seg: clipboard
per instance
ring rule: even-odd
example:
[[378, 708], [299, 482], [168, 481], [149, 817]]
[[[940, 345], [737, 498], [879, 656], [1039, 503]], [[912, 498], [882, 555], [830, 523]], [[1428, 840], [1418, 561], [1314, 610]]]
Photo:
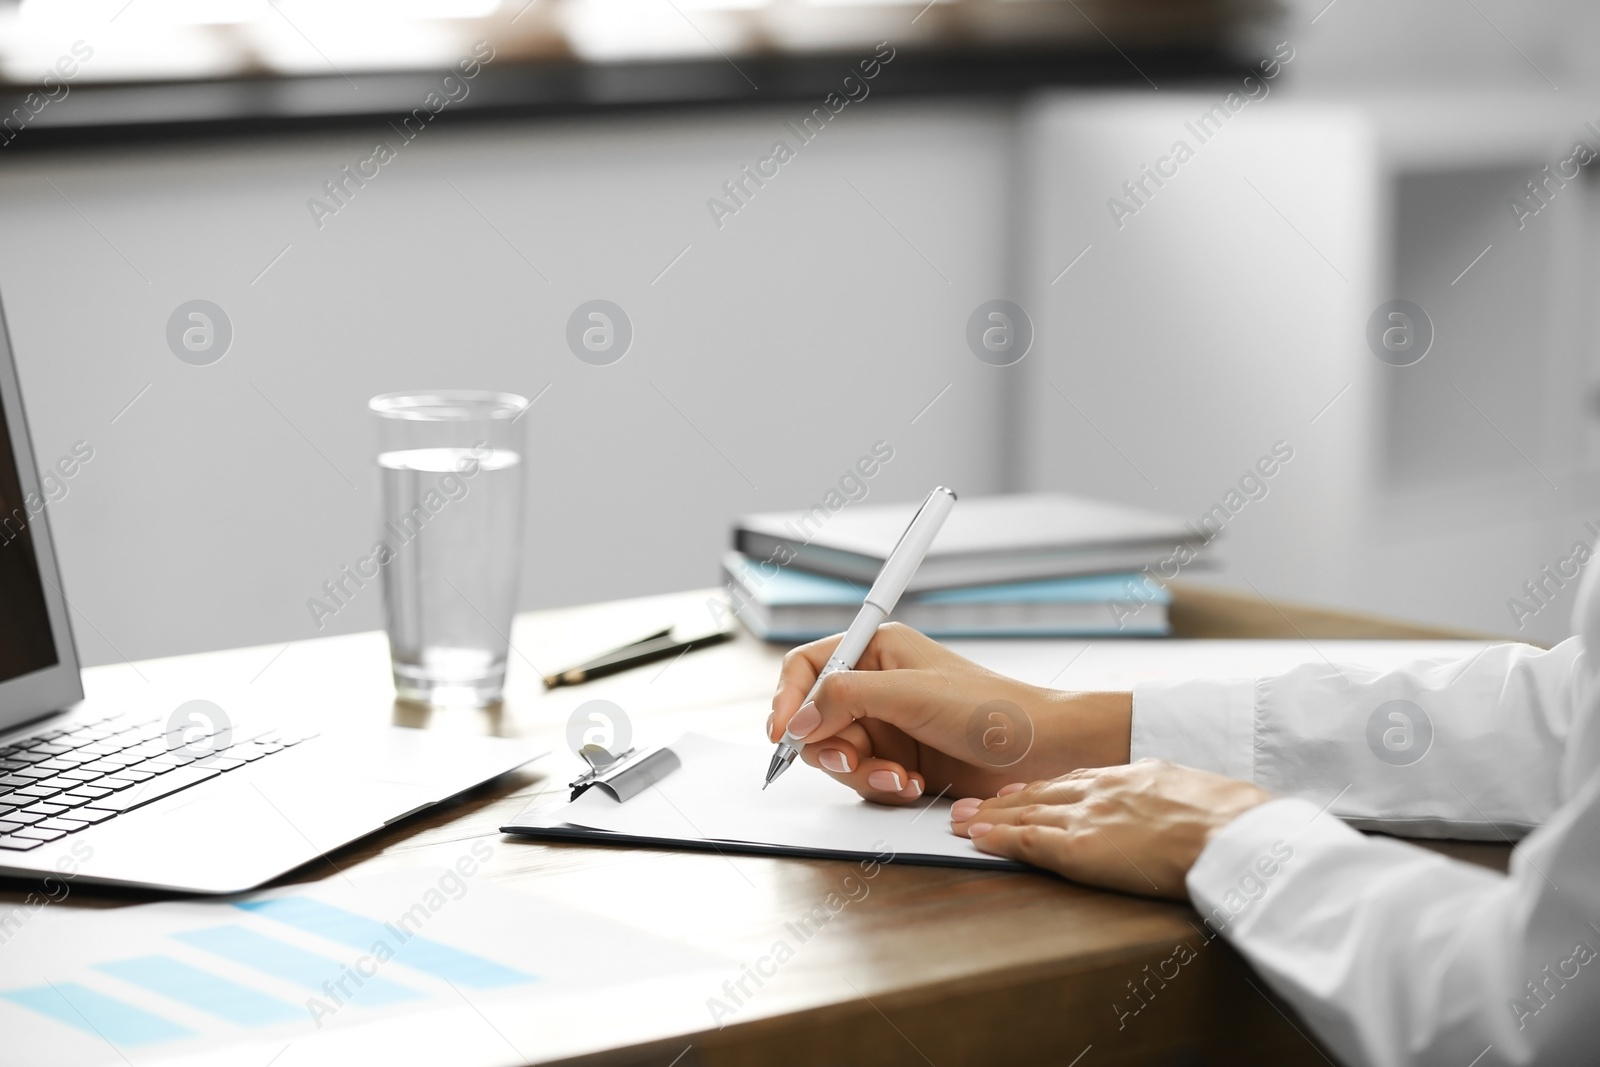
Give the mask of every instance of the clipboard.
[[625, 802], [680, 768], [682, 763], [670, 748], [663, 746], [642, 750], [631, 748], [619, 755], [613, 755], [603, 745], [584, 745], [578, 754], [590, 765], [590, 770], [569, 784], [571, 799], [575, 800], [590, 788], [599, 787], [620, 803]]
[[500, 829], [506, 833], [540, 840], [689, 851], [1013, 871], [1034, 870], [1025, 864], [979, 852], [970, 842], [949, 832], [947, 799], [933, 798], [924, 804], [896, 808], [869, 803], [812, 768], [799, 768], [764, 793], [760, 789], [769, 746], [735, 744], [689, 733], [671, 744], [614, 755], [596, 745], [580, 752], [589, 769], [570, 783], [570, 800], [563, 806], [538, 801]]

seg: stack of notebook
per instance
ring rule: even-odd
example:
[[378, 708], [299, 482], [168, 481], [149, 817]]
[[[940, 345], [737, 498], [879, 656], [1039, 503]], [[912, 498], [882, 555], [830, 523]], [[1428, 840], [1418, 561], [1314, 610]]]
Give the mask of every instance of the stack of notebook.
[[[935, 637], [1155, 635], [1167, 634], [1169, 594], [1156, 577], [1190, 561], [1209, 538], [1180, 519], [1064, 494], [1048, 493], [961, 499], [892, 616]], [[744, 516], [735, 527], [734, 548], [723, 560], [723, 580], [737, 615], [757, 636], [774, 641], [804, 641], [847, 628], [867, 590], [918, 506], [911, 504], [816, 506], [804, 512]]]

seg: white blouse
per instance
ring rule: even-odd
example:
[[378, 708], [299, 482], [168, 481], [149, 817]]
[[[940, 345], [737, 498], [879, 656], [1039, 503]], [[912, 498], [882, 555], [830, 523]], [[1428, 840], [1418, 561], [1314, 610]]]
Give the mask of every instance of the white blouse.
[[[1245, 813], [1216, 836], [1188, 876], [1189, 895], [1210, 929], [1234, 945], [1346, 1063], [1378, 1065], [1437, 1064], [1448, 1067], [1600, 1063], [1600, 728], [1594, 660], [1583, 649], [1600, 637], [1600, 581], [1592, 571], [1583, 578], [1574, 613], [1575, 636], [1547, 652], [1518, 644], [1497, 645], [1465, 661], [1419, 661], [1404, 669], [1381, 672], [1318, 660], [1275, 678], [1142, 685], [1134, 693], [1132, 757], [1153, 756], [1255, 782], [1281, 798]], [[1401, 835], [1518, 841], [1507, 876], [1386, 837], [1365, 837], [1351, 825]]]

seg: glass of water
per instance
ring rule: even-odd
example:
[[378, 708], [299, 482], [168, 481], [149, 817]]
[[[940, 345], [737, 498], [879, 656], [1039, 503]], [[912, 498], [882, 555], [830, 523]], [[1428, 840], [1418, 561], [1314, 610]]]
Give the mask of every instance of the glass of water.
[[382, 568], [386, 618], [395, 686], [400, 699], [440, 705], [485, 706], [501, 698], [519, 579], [523, 502], [522, 415], [530, 402], [520, 395], [484, 391], [442, 390], [433, 392], [383, 394], [368, 403], [378, 417], [380, 438], [381, 522], [377, 552]]

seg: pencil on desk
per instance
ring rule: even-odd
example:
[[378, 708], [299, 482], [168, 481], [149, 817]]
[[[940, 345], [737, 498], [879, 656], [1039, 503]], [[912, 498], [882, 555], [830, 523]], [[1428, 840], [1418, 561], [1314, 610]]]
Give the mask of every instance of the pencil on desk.
[[726, 641], [733, 636], [733, 630], [729, 628], [681, 639], [673, 636], [671, 630], [608, 652], [585, 663], [544, 677], [543, 681], [546, 689], [578, 684], [658, 660]]

